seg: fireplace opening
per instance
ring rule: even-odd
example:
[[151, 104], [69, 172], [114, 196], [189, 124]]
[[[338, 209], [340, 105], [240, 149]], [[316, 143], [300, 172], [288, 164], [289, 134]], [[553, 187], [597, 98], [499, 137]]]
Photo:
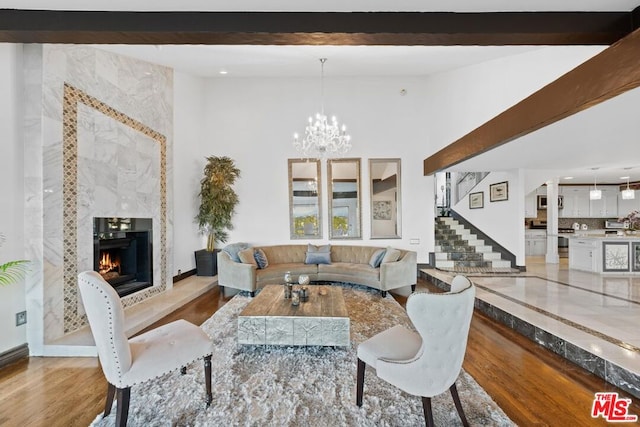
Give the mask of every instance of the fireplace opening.
[[126, 296], [152, 286], [152, 220], [148, 218], [94, 218], [94, 268], [117, 292], [119, 296]]

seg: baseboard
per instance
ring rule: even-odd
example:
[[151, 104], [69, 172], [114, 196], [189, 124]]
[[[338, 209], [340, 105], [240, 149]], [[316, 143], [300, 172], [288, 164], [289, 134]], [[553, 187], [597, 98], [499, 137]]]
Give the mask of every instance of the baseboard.
[[185, 279], [190, 276], [192, 276], [196, 274], [196, 269], [193, 269], [186, 272], [185, 272], [173, 277], [173, 283], [175, 283], [181, 280]]
[[25, 343], [21, 345], [13, 348], [1, 354], [0, 355], [0, 368], [1, 368], [17, 361], [24, 358], [28, 358], [29, 354], [28, 344]]

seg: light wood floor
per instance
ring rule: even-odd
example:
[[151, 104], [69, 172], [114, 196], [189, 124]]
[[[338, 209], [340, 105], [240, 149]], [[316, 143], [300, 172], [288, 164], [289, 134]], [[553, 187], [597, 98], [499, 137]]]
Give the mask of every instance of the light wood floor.
[[[522, 426], [575, 426], [608, 425], [601, 419], [595, 420], [589, 417], [594, 393], [600, 391], [617, 391], [626, 397], [630, 397], [595, 376], [568, 362], [507, 328], [476, 312], [472, 321], [464, 367], [491, 396], [515, 423]], [[93, 358], [48, 358], [32, 357], [0, 369], [0, 426], [87, 426], [103, 409], [106, 384], [97, 360]], [[181, 317], [200, 325], [229, 299], [221, 296], [217, 287], [161, 320], [151, 328]], [[632, 413], [640, 415], [640, 403], [633, 397]], [[431, 284], [421, 281], [417, 287], [437, 291]], [[396, 297], [402, 305], [405, 301], [404, 297]]]

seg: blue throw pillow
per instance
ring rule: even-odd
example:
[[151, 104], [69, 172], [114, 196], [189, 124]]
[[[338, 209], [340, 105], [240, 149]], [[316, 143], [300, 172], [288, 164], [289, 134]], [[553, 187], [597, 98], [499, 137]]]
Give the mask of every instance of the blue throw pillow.
[[331, 264], [330, 252], [307, 252], [306, 255], [305, 264]]
[[254, 253], [254, 257], [259, 269], [263, 269], [269, 266], [268, 261], [266, 255], [262, 249], [256, 249]]
[[387, 250], [383, 249], [377, 249], [372, 255], [369, 262], [369, 265], [374, 268], [378, 268], [379, 267], [384, 256]]
[[234, 243], [226, 246], [222, 250], [228, 254], [231, 258], [233, 261], [238, 262], [242, 262], [241, 261], [238, 254], [241, 250], [248, 249], [250, 246], [246, 243]]

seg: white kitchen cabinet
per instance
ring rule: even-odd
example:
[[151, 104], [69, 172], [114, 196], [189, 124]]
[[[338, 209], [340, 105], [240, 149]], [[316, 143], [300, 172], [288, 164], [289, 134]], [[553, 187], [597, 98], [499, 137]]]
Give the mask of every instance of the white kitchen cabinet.
[[590, 216], [589, 187], [587, 186], [562, 186], [560, 191], [563, 197], [563, 209], [559, 210], [559, 217], [564, 218], [582, 218]]
[[599, 271], [598, 265], [599, 259], [598, 243], [593, 239], [587, 239], [571, 238], [569, 245], [569, 268], [572, 269], [593, 272]]
[[525, 218], [537, 218], [537, 196], [536, 191], [534, 191], [530, 193], [525, 197]]
[[618, 187], [606, 187], [602, 186], [598, 188], [602, 191], [602, 198], [598, 200], [590, 200], [590, 217], [601, 218], [613, 218], [618, 216]]
[[627, 200], [623, 200], [620, 193], [618, 193], [618, 217], [623, 217], [627, 215], [631, 212], [635, 210], [640, 210], [640, 191], [636, 190], [635, 193], [635, 199]]
[[525, 234], [525, 256], [544, 256], [546, 253], [547, 239], [546, 235], [546, 231], [542, 230], [528, 230]]

